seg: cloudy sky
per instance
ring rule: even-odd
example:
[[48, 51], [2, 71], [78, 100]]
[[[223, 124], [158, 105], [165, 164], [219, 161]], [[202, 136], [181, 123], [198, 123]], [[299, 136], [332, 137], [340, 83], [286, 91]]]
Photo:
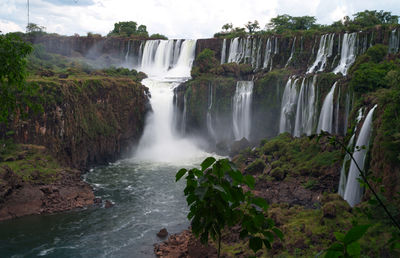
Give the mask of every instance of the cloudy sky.
[[[329, 24], [344, 17], [366, 9], [371, 10], [381, 10], [390, 11], [394, 14], [400, 15], [400, 0], [291, 0], [139, 0], [30, 0], [30, 22], [46, 27], [46, 31], [66, 35], [77, 33], [84, 36], [88, 32], [98, 33], [105, 35], [112, 29], [115, 22], [122, 21], [135, 21], [139, 24], [145, 24], [149, 33], [160, 33], [172, 38], [205, 38], [210, 37], [216, 32], [220, 31], [223, 24], [230, 22], [235, 26], [242, 26], [248, 21], [258, 20], [262, 28], [273, 17], [279, 14], [288, 14], [294, 16], [310, 15], [316, 17], [318, 23]], [[14, 31], [23, 31], [27, 23], [27, 0], [0, 0], [0, 30], [4, 33]]]

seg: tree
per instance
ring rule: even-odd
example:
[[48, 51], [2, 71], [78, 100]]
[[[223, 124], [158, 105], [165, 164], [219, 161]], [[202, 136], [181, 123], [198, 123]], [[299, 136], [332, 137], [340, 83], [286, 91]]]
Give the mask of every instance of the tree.
[[271, 19], [270, 23], [266, 24], [267, 29], [271, 30], [277, 33], [282, 33], [283, 31], [290, 30], [308, 30], [314, 26], [316, 26], [315, 21], [316, 23], [316, 18], [313, 16], [303, 16], [295, 17], [285, 14], [283, 15], [279, 15], [276, 17]]
[[231, 23], [227, 23], [223, 25], [222, 28], [225, 32], [227, 32], [231, 30], [232, 30], [233, 26], [233, 24]]
[[148, 37], [148, 34], [147, 29], [145, 25], [138, 25], [136, 22], [132, 21], [128, 21], [126, 22], [119, 22], [114, 24], [114, 29], [108, 34], [110, 35], [114, 35], [125, 36], [129, 37], [132, 35], [140, 36], [144, 37]]
[[380, 24], [398, 24], [398, 22], [399, 16], [395, 15], [392, 15], [391, 12], [384, 12], [383, 10], [379, 11], [379, 12], [375, 10], [369, 11], [370, 10], [365, 10], [365, 11], [354, 14], [354, 18], [352, 22], [363, 27], [368, 27]]
[[4, 35], [0, 34], [0, 123], [7, 123], [11, 115], [12, 115], [18, 110], [23, 112], [27, 106], [36, 110], [40, 107], [31, 100], [37, 94], [37, 88], [32, 84], [28, 84], [24, 81], [27, 75], [26, 68], [26, 61], [25, 57], [32, 51], [32, 46], [24, 41], [19, 37], [14, 34], [10, 34]]
[[44, 32], [46, 28], [44, 26], [40, 26], [34, 23], [29, 23], [26, 27], [27, 33], [40, 33]]
[[249, 21], [246, 25], [245, 23], [245, 28], [247, 28], [247, 29], [251, 35], [253, 33], [257, 30], [260, 29], [259, 23], [256, 19], [254, 22]]

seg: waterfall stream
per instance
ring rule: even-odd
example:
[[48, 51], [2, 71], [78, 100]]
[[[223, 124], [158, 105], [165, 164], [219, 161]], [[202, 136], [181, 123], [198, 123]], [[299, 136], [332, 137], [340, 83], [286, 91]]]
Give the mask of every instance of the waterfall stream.
[[356, 162], [361, 170], [363, 170], [365, 165], [365, 160], [368, 148], [372, 130], [372, 125], [373, 113], [377, 106], [375, 105], [368, 113], [365, 119], [357, 139], [353, 155], [355, 162], [352, 159], [350, 166], [348, 176], [344, 193], [344, 198], [352, 207], [361, 202], [363, 192], [362, 188], [357, 180], [360, 176], [360, 173], [356, 165]]
[[335, 82], [331, 89], [325, 98], [323, 104], [320, 114], [319, 119], [317, 131], [317, 133], [321, 133], [321, 131], [326, 131], [324, 132], [332, 133], [333, 127], [333, 111], [334, 113], [333, 100], [334, 94], [337, 82]]
[[254, 85], [253, 81], [238, 81], [236, 87], [236, 91], [233, 100], [233, 130], [235, 139], [238, 140], [242, 139], [244, 137], [249, 140], [250, 136], [251, 114], [251, 108], [253, 85]]

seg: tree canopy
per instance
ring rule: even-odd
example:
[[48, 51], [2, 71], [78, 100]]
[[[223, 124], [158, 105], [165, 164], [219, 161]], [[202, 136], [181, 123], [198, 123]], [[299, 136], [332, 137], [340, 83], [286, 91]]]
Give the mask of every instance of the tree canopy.
[[280, 33], [286, 30], [307, 30], [311, 28], [315, 25], [316, 19], [314, 16], [302, 16], [296, 17], [285, 14], [283, 15], [279, 15], [276, 17], [271, 19], [270, 23], [267, 24], [267, 28], [275, 32]]
[[0, 34], [0, 123], [7, 123], [10, 116], [18, 110], [22, 111], [26, 106], [31, 107], [38, 107], [32, 101], [32, 96], [35, 96], [36, 88], [32, 84], [28, 84], [24, 81], [27, 75], [26, 68], [26, 61], [25, 57], [32, 51], [32, 46], [21, 39], [21, 38], [14, 34], [10, 34], [4, 35]]
[[128, 36], [126, 37], [135, 36], [148, 37], [147, 27], [144, 25], [138, 25], [136, 22], [132, 21], [126, 21], [124, 22], [119, 22], [114, 24], [114, 28], [109, 34], [109, 36], [115, 35], [122, 36]]

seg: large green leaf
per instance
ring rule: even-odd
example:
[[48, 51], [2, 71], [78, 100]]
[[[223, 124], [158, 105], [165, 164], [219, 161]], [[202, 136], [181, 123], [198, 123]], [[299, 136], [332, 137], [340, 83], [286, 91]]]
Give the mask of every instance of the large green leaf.
[[360, 239], [366, 232], [370, 226], [371, 225], [358, 225], [360, 226], [355, 226], [347, 232], [347, 233], [344, 238], [343, 242], [347, 245], [348, 245]]
[[181, 168], [183, 169], [180, 169], [176, 175], [176, 182], [178, 181], [186, 174], [187, 170], [185, 168]]
[[359, 243], [358, 242], [354, 242], [349, 245], [348, 245], [346, 249], [348, 254], [352, 256], [356, 256], [359, 257], [361, 253], [361, 248]]
[[261, 238], [257, 237], [254, 237], [250, 238], [249, 242], [249, 246], [255, 253], [262, 248], [262, 246], [263, 242]]
[[262, 198], [258, 197], [256, 197], [251, 199], [251, 203], [255, 204], [256, 205], [266, 211], [267, 209], [268, 211], [268, 204], [266, 200]]
[[201, 164], [202, 171], [203, 171], [210, 167], [216, 160], [214, 157], [207, 157]]

